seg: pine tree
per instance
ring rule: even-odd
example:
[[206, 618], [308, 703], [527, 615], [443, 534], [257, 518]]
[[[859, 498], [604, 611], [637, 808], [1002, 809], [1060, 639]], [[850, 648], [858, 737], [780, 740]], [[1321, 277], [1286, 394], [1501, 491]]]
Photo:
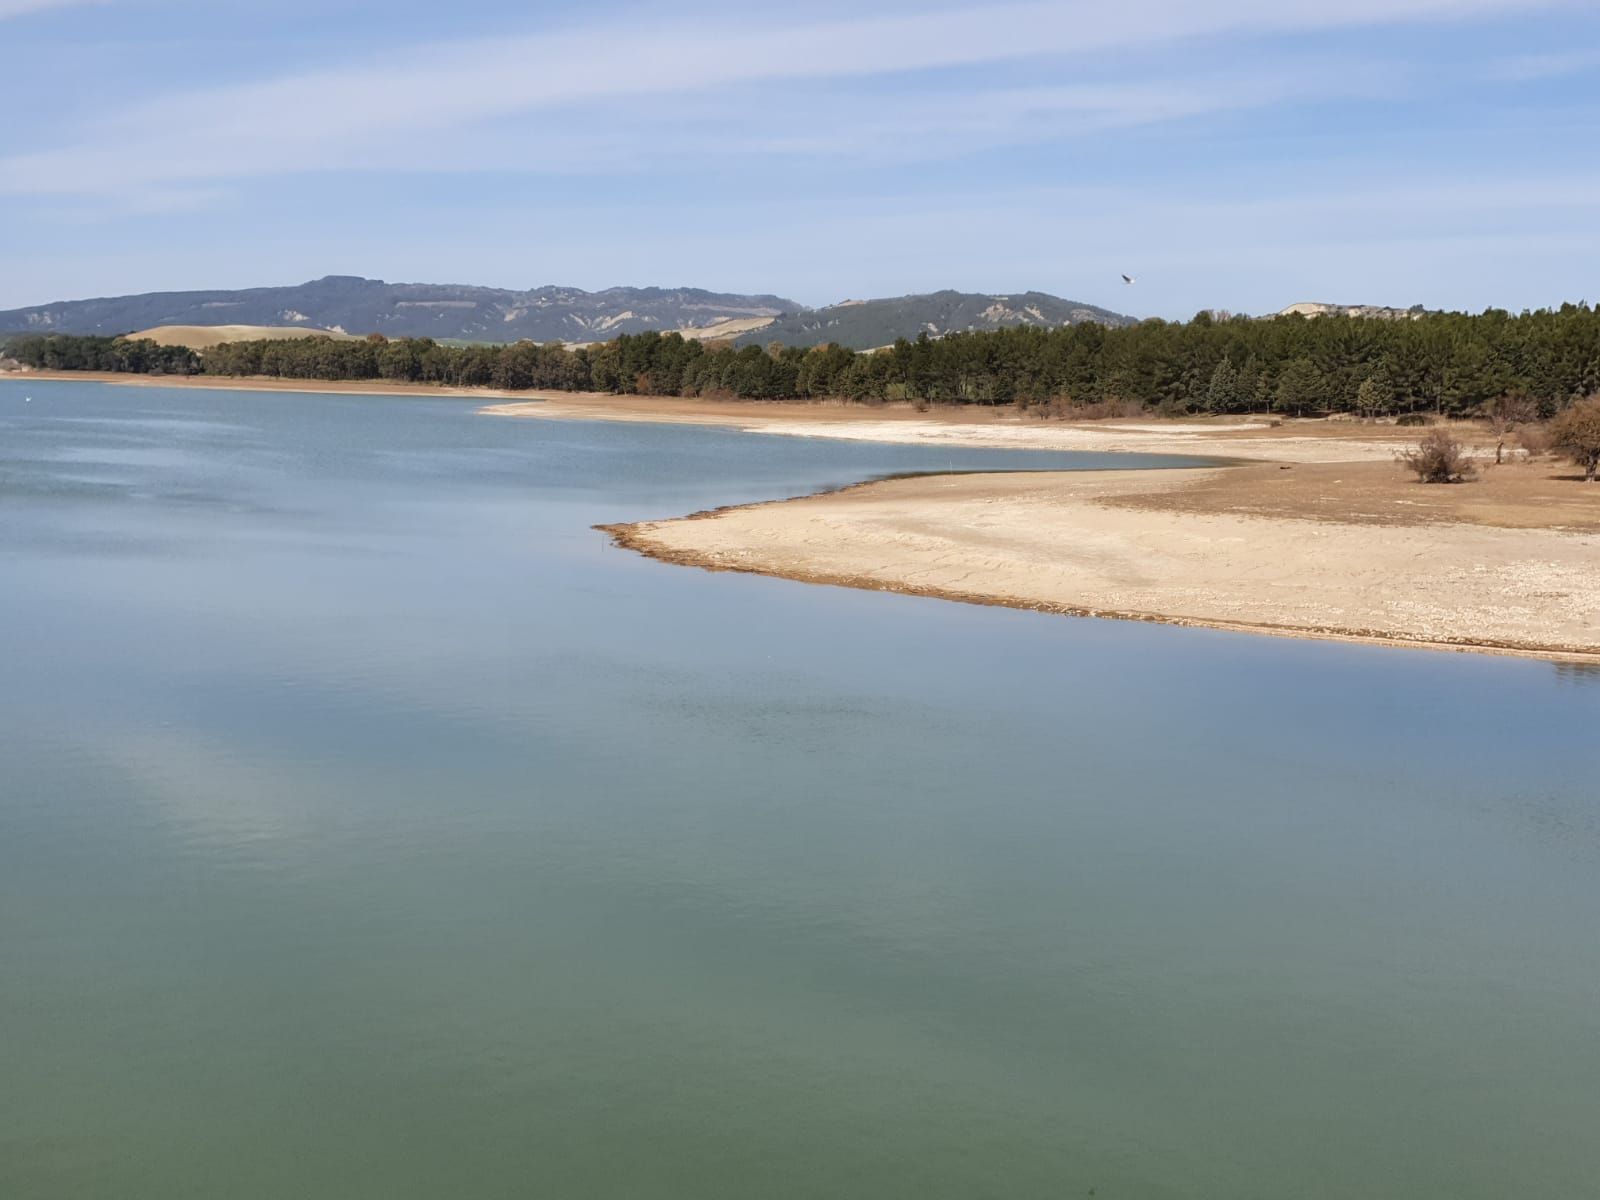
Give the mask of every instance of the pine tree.
[[1291, 412], [1300, 417], [1307, 409], [1316, 407], [1321, 397], [1323, 380], [1314, 363], [1305, 358], [1296, 358], [1286, 365], [1279, 379], [1275, 400], [1280, 411]]
[[1365, 419], [1371, 419], [1381, 413], [1389, 411], [1392, 405], [1394, 396], [1394, 387], [1385, 370], [1380, 366], [1362, 380], [1357, 390], [1356, 403], [1358, 415]]
[[1224, 356], [1218, 363], [1210, 379], [1206, 397], [1206, 407], [1209, 411], [1224, 413], [1235, 411], [1240, 399], [1240, 376], [1230, 359]]

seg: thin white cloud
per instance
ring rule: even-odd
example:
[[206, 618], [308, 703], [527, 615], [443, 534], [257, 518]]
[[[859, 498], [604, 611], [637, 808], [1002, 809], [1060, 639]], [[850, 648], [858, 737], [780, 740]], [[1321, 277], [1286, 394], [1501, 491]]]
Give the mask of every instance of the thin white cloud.
[[1075, 59], [1218, 35], [1302, 34], [1404, 22], [1469, 19], [1565, 5], [1569, 0], [1279, 0], [1120, 0], [1059, 0], [962, 7], [913, 16], [873, 16], [800, 25], [712, 30], [610, 26], [566, 33], [443, 43], [394, 57], [250, 84], [172, 95], [86, 130], [75, 146], [0, 159], [0, 193], [106, 193], [126, 187], [154, 187], [341, 167], [408, 154], [411, 166], [425, 170], [438, 150], [437, 138], [487, 122], [542, 110], [816, 80], [838, 80], [1025, 60]]
[[[1368, 70], [1301, 62], [1294, 71], [1270, 67], [1257, 74], [1245, 69], [1154, 82], [1090, 83], [864, 95], [856, 88], [811, 89], [800, 83], [756, 106], [748, 88], [640, 105], [628, 98], [563, 112], [561, 121], [502, 120], [450, 133], [450, 153], [427, 163], [432, 173], [473, 173], [490, 164], [514, 163], [523, 172], [548, 176], [584, 172], [640, 172], [690, 161], [733, 164], [752, 157], [881, 166], [943, 160], [974, 151], [1070, 141], [1102, 133], [1270, 107], [1396, 98], [1412, 86], [1409, 72], [1394, 65]], [[346, 169], [415, 171], [418, 166], [415, 145], [368, 144], [345, 156]]]
[[1600, 50], [1584, 50], [1575, 52], [1520, 56], [1497, 64], [1490, 72], [1491, 77], [1511, 81], [1529, 81], [1567, 76], [1600, 68]]
[[109, 3], [111, 0], [0, 0], [0, 20], [58, 8], [77, 7], [94, 3]]
[[1403, 69], [1366, 70], [1302, 63], [1294, 72], [1271, 67], [1253, 75], [1243, 69], [1156, 82], [1093, 83], [981, 90], [931, 97], [920, 95], [881, 99], [865, 110], [854, 96], [811, 104], [797, 121], [764, 120], [758, 133], [742, 136], [733, 115], [707, 131], [706, 149], [729, 148], [737, 151], [901, 161], [970, 149], [1069, 139], [1074, 136], [1216, 115], [1262, 107], [1396, 97], [1410, 85]]

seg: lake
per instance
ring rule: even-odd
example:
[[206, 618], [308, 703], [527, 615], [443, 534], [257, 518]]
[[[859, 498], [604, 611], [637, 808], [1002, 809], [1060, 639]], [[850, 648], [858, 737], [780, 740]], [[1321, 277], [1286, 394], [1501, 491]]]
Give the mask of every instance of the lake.
[[463, 400], [241, 393], [8, 380], [0, 384], [0, 1187], [5, 1200], [892, 1197], [1565, 1198], [1600, 1194], [1600, 675], [1537, 661], [1286, 640], [1010, 611], [672, 567], [616, 549], [591, 526], [789, 495], [901, 471], [1172, 464], [1141, 458], [880, 446], [664, 426], [492, 419]]

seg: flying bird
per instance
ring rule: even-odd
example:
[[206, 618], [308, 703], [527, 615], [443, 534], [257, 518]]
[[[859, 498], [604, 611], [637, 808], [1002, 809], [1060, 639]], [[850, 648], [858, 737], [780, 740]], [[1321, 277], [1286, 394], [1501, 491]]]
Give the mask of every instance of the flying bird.
[[1127, 285], [1133, 285], [1137, 283], [1137, 278], [1126, 274], [1121, 275], [1123, 282]]

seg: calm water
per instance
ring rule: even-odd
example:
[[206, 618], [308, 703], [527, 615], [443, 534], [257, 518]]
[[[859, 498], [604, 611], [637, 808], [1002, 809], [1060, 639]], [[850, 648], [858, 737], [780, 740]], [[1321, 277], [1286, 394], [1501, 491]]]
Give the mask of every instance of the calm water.
[[1086, 464], [1093, 460], [764, 438], [693, 429], [490, 420], [453, 401], [233, 394], [7, 382], [0, 391], [0, 1191], [5, 1200], [900, 1197], [1571, 1198], [1600, 1195], [1600, 678], [1535, 662], [1312, 644], [1020, 613], [671, 568], [611, 548], [590, 525], [799, 492], [897, 470]]

